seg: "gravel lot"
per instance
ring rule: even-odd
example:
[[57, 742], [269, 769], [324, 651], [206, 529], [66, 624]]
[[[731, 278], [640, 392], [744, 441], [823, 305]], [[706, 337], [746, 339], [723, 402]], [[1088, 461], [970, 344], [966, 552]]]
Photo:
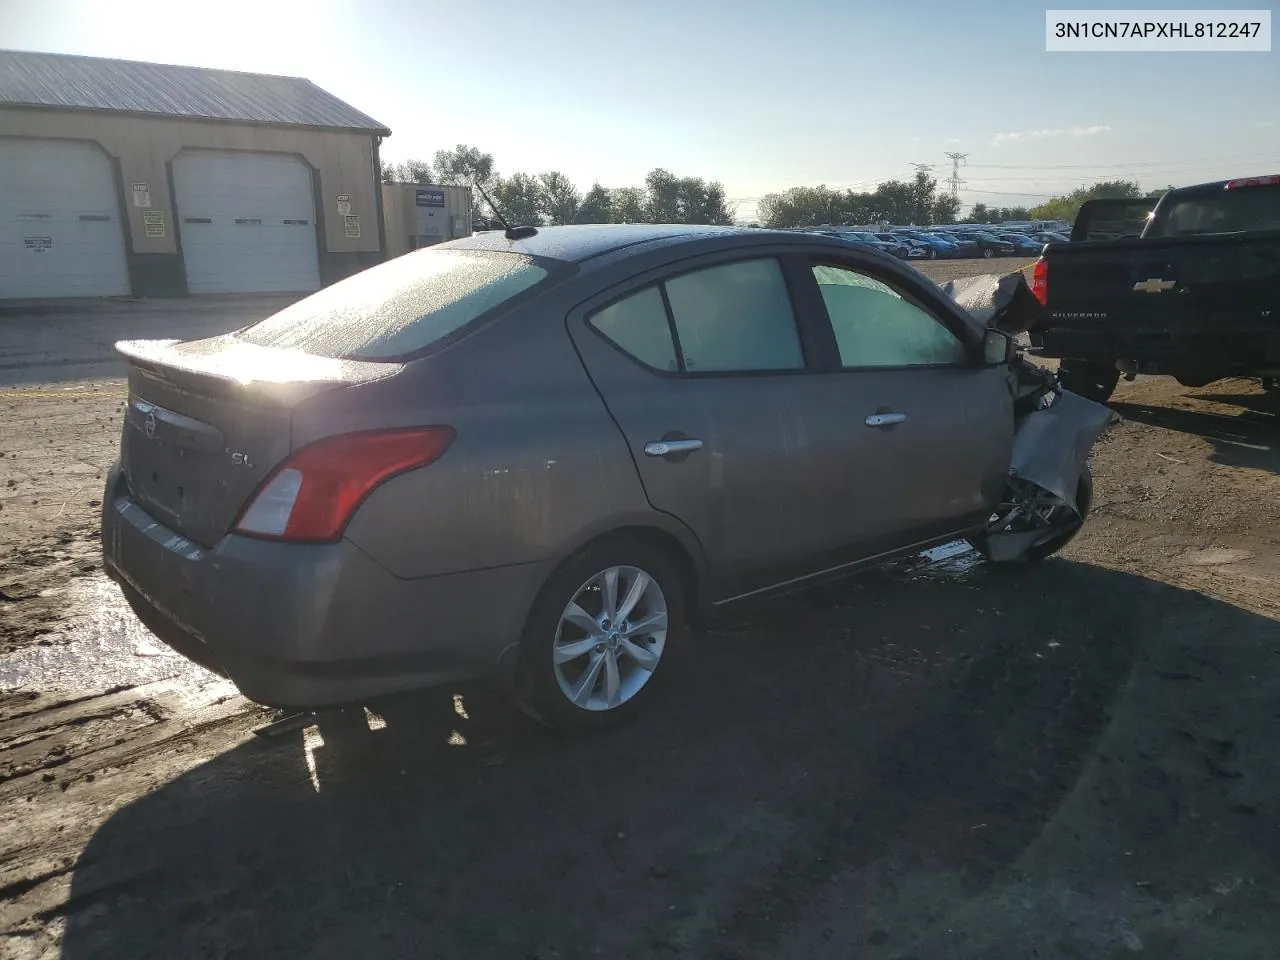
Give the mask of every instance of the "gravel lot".
[[[652, 717], [615, 735], [563, 743], [476, 686], [387, 705], [380, 717], [341, 713], [268, 742], [250, 733], [271, 716], [157, 647], [100, 575], [95, 537], [101, 474], [115, 452], [124, 387], [105, 345], [124, 336], [192, 336], [236, 327], [279, 306], [271, 300], [132, 304], [0, 317], [0, 805], [0, 957], [535, 957], [896, 958], [1253, 958], [1277, 956], [1280, 925], [1280, 405], [1243, 380], [1190, 389], [1158, 377], [1121, 385], [1113, 405], [1123, 418], [1094, 450], [1095, 510], [1066, 555], [1027, 569], [992, 570], [964, 554], [926, 566], [901, 565], [748, 610], [714, 626]], [[1023, 266], [1003, 260], [925, 264], [937, 280]]]

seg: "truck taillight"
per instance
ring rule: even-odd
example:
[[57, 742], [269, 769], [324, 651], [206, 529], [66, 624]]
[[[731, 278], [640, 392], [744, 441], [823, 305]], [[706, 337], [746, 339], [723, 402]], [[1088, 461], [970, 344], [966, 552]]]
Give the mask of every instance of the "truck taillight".
[[1042, 257], [1033, 264], [1032, 277], [1030, 287], [1033, 294], [1043, 307], [1047, 304], [1047, 272], [1048, 262]]
[[447, 449], [456, 435], [451, 426], [426, 427], [358, 432], [326, 438], [303, 447], [275, 468], [249, 499], [233, 527], [235, 534], [292, 542], [331, 542], [339, 539], [353, 514], [375, 488], [393, 477], [435, 462]]
[[1246, 178], [1241, 178], [1230, 180], [1225, 184], [1224, 189], [1234, 189], [1253, 186], [1275, 185], [1280, 184], [1280, 175], [1265, 176]]

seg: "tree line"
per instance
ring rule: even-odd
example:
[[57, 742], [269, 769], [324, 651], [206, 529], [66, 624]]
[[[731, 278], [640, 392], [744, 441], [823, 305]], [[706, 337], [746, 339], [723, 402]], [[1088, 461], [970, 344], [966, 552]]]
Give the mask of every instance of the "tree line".
[[[927, 226], [958, 222], [959, 203], [947, 193], [939, 192], [937, 180], [920, 170], [912, 181], [886, 181], [871, 192], [832, 189], [825, 186], [796, 188], [763, 197], [759, 207], [762, 225], [773, 227], [817, 226], [823, 224], [871, 224], [881, 222]], [[1157, 198], [1164, 190], [1145, 191], [1136, 181], [1110, 180], [1075, 189], [1068, 194], [1054, 197], [1037, 206], [996, 207], [976, 202], [962, 222], [992, 224], [1013, 221], [1044, 220], [1073, 220], [1084, 202], [1097, 198]]]
[[[642, 186], [608, 188], [596, 182], [584, 193], [562, 172], [554, 170], [535, 174], [516, 172], [503, 177], [495, 170], [493, 155], [462, 143], [451, 150], [437, 151], [432, 162], [416, 158], [400, 163], [382, 163], [381, 181], [470, 185], [477, 184], [493, 199], [503, 217], [512, 225], [550, 225], [598, 223], [675, 223], [732, 225], [735, 211], [727, 199], [722, 183], [695, 177], [681, 177], [659, 167], [648, 173]], [[478, 190], [472, 200], [480, 217], [495, 217]]]
[[955, 222], [959, 212], [959, 201], [950, 195], [939, 191], [937, 181], [925, 171], [919, 171], [911, 182], [893, 180], [882, 183], [872, 192], [834, 189], [823, 185], [812, 187], [795, 187], [785, 191], [766, 195], [759, 201], [758, 214], [762, 225], [775, 228], [817, 226], [825, 224], [870, 224], [885, 221], [897, 224], [929, 225]]
[[1072, 221], [1085, 201], [1096, 199], [1129, 199], [1158, 198], [1171, 186], [1161, 189], [1143, 190], [1137, 182], [1128, 180], [1113, 180], [1098, 182], [1090, 186], [1078, 188], [1068, 194], [1054, 197], [1042, 204], [1031, 209], [1031, 216], [1035, 219], [1059, 219]]
[[[606, 187], [597, 182], [583, 192], [563, 172], [552, 170], [535, 174], [516, 172], [504, 177], [495, 170], [493, 155], [461, 143], [453, 149], [436, 151], [433, 160], [411, 159], [401, 163], [381, 163], [381, 181], [470, 185], [477, 184], [490, 195], [510, 224], [645, 223], [733, 224], [735, 211], [721, 182], [678, 176], [660, 167], [649, 172], [642, 186]], [[926, 226], [956, 223], [961, 205], [923, 169], [910, 181], [889, 180], [869, 192], [831, 188], [825, 185], [796, 187], [760, 198], [757, 218], [762, 226], [780, 228], [888, 222]], [[1093, 198], [1157, 198], [1163, 191], [1144, 191], [1136, 181], [1113, 180], [1082, 187], [1033, 207], [992, 207], [976, 202], [964, 222], [977, 223], [1036, 220], [1073, 220], [1083, 203]], [[481, 218], [494, 216], [477, 190], [474, 205]]]

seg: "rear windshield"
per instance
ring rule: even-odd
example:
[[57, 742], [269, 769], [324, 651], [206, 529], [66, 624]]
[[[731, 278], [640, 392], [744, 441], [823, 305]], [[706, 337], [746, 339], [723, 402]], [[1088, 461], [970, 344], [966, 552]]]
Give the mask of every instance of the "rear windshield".
[[1172, 197], [1169, 207], [1152, 223], [1147, 237], [1171, 237], [1213, 233], [1280, 229], [1280, 184], [1217, 190], [1211, 193], [1191, 194], [1182, 198]]
[[395, 359], [424, 349], [549, 277], [548, 269], [528, 257], [512, 253], [426, 249], [407, 254], [338, 282], [237, 333], [238, 338], [260, 346], [300, 349], [319, 356], [350, 359]]

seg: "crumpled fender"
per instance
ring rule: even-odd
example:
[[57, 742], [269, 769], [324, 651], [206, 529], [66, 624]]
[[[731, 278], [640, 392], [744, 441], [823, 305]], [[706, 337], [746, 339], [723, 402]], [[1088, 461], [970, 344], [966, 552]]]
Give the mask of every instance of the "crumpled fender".
[[1012, 335], [1024, 332], [1044, 317], [1044, 307], [1035, 297], [1021, 271], [1008, 274], [991, 274], [952, 280], [939, 286], [943, 292], [982, 324]]
[[1112, 417], [1112, 412], [1107, 406], [1096, 403], [1069, 391], [1060, 389], [1056, 400], [1050, 407], [1027, 414], [1017, 423], [1009, 471], [1010, 475], [1034, 484], [1054, 495], [1077, 510], [1076, 495], [1081, 474], [1093, 445]]

